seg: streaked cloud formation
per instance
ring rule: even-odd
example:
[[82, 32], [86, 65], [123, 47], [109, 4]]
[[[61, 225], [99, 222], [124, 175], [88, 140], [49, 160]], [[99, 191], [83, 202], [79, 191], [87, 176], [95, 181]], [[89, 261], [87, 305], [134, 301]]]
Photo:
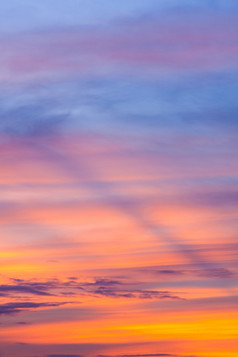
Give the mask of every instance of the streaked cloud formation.
[[233, 0], [160, 0], [117, 1], [45, 0], [34, 4], [28, 0], [10, 0], [0, 4], [2, 19], [0, 26], [1, 57], [0, 62], [0, 231], [1, 280], [0, 285], [0, 355], [26, 357], [231, 357], [237, 356], [237, 301], [238, 297], [237, 234], [238, 173], [237, 156], [237, 111], [238, 6]]

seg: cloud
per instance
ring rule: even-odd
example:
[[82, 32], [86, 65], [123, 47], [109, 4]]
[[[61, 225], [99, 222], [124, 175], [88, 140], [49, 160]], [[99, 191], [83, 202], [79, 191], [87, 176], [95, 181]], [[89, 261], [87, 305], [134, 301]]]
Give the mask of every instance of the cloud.
[[49, 354], [51, 355], [46, 355], [46, 357], [82, 357], [82, 355], [76, 354], [78, 355], [74, 354]]
[[52, 307], [56, 307], [62, 305], [66, 303], [44, 303], [26, 302], [11, 302], [4, 304], [0, 305], [0, 315], [8, 315], [22, 312], [30, 309], [34, 309]]
[[[123, 197], [118, 194], [115, 185], [110, 182], [102, 182], [97, 172], [87, 160], [87, 156], [80, 156], [78, 161], [75, 157], [70, 156], [67, 152], [62, 150], [62, 148], [59, 150], [51, 145], [43, 145], [34, 142], [28, 146], [28, 149], [42, 155], [47, 158], [48, 162], [57, 167], [58, 166], [66, 173], [76, 180], [83, 182], [82, 184], [86, 189], [91, 191], [92, 196], [97, 197], [99, 196], [103, 204], [110, 206], [126, 215], [131, 221], [135, 223], [146, 232], [153, 235], [159, 240], [162, 240], [175, 251], [188, 259], [193, 263], [198, 265], [200, 269], [204, 269], [206, 271], [219, 269], [220, 268], [219, 264], [211, 262], [201, 251], [188, 241], [185, 244], [182, 239], [177, 236], [169, 226], [157, 221], [155, 222], [146, 217], [139, 202], [132, 197]], [[131, 292], [123, 292], [124, 295], [129, 297]], [[102, 289], [97, 292], [102, 294]]]
[[136, 75], [157, 75], [163, 72], [195, 72], [225, 70], [229, 68], [233, 69], [237, 67], [236, 59], [238, 50], [236, 37], [237, 27], [236, 15], [232, 14], [228, 17], [221, 13], [216, 16], [211, 16], [211, 13], [204, 11], [194, 12], [189, 16], [184, 12], [169, 14], [160, 13], [139, 17], [134, 21], [123, 21], [118, 24], [113, 23], [105, 27], [100, 26], [87, 28], [75, 27], [68, 28], [57, 26], [49, 30], [19, 34], [5, 39], [2, 43], [3, 58], [0, 63], [3, 69], [1, 75], [7, 82], [15, 81], [30, 78], [54, 78], [74, 77], [76, 73], [82, 77], [86, 75], [110, 75], [112, 71], [119, 73], [136, 73]]
[[141, 289], [136, 289], [132, 286], [136, 284], [132, 282], [127, 282], [102, 278], [103, 279], [97, 279], [93, 282], [87, 283], [78, 283], [74, 284], [77, 288], [83, 289], [82, 293], [97, 296], [102, 296], [116, 298], [143, 299], [183, 299], [178, 296], [172, 292], [168, 291], [153, 290]]
[[[177, 355], [175, 356], [174, 354], [158, 353], [156, 354], [127, 354], [117, 355], [113, 356], [114, 357], [178, 357]], [[99, 355], [97, 357], [113, 357], [112, 356], [107, 355]]]
[[179, 270], [167, 269], [160, 269], [162, 270], [158, 270], [154, 271], [158, 274], [160, 274], [169, 276], [172, 275], [170, 276], [175, 275], [179, 275], [183, 274], [183, 271]]
[[90, 294], [106, 296], [107, 297], [115, 297], [141, 299], [157, 299], [161, 300], [166, 299], [176, 299], [181, 300], [182, 298], [176, 295], [169, 291], [149, 290], [132, 290], [134, 289], [128, 290], [122, 290], [124, 289], [118, 290], [113, 289], [102, 287], [104, 286], [100, 286], [100, 287], [96, 289], [92, 292], [90, 292]]
[[235, 275], [234, 274], [231, 270], [223, 268], [214, 268], [212, 269], [202, 270], [198, 272], [198, 275], [209, 278], [217, 278], [224, 279], [231, 278]]
[[[231, 278], [234, 276], [234, 272], [231, 270], [226, 268], [218, 267], [212, 267], [201, 269], [196, 268], [196, 264], [195, 266], [191, 265], [187, 265], [187, 267], [183, 267], [183, 269], [179, 268], [177, 269], [179, 270], [173, 269], [162, 269], [154, 267], [141, 268], [137, 268], [135, 269], [136, 271], [148, 274], [166, 276], [164, 277], [170, 278], [177, 277], [178, 275], [182, 275], [186, 276], [187, 275], [203, 277], [215, 279], [214, 278], [224, 279]], [[230, 251], [233, 250], [237, 250], [237, 246], [235, 245], [231, 245], [231, 247], [224, 245], [223, 244], [221, 248], [223, 251], [227, 249]], [[217, 244], [216, 246], [209, 248], [214, 252], [217, 248]], [[208, 250], [208, 247], [205, 248]]]
[[130, 354], [112, 355], [103, 355], [101, 354], [96, 357], [197, 357], [195, 356], [184, 356], [175, 354], [159, 353], [152, 354], [154, 353], [150, 354]]
[[14, 293], [20, 293], [37, 295], [42, 296], [50, 296], [51, 294], [46, 291], [44, 291], [46, 287], [40, 286], [38, 288], [34, 288], [34, 283], [32, 287], [31, 284], [27, 284], [27, 285], [22, 284], [20, 285], [0, 285], [0, 294], [5, 295], [6, 293], [6, 295], [13, 292]]
[[201, 193], [192, 195], [189, 198], [190, 201], [196, 205], [209, 206], [216, 208], [237, 206], [238, 204], [238, 191], [236, 190], [226, 190], [228, 191], [206, 192], [205, 194]]
[[[97, 297], [103, 296], [110, 298], [144, 299], [155, 299], [159, 300], [170, 299], [172, 300], [177, 299], [183, 299], [173, 292], [165, 290], [161, 290], [139, 289], [134, 287], [139, 283], [137, 282], [121, 280], [109, 279], [103, 277], [101, 278], [95, 278], [95, 280], [90, 282], [79, 281], [78, 279], [70, 279], [66, 281], [62, 281], [58, 280], [38, 282], [36, 281], [29, 281], [20, 279], [12, 279], [19, 284], [9, 285], [4, 285], [0, 286], [0, 292], [11, 297], [11, 293], [31, 294], [38, 296], [57, 296], [62, 297], [83, 296], [87, 295]], [[8, 312], [8, 307], [5, 308]], [[11, 311], [11, 304], [9, 307]], [[143, 282], [139, 284], [143, 285]]]
[[90, 286], [90, 287], [94, 286], [98, 287], [97, 286], [101, 287], [101, 286], [105, 287], [106, 286], [113, 287], [111, 286], [121, 285], [122, 283], [121, 281], [117, 280], [113, 280], [102, 278], [98, 279], [97, 279], [93, 282], [82, 284], [85, 286]]
[[29, 138], [46, 137], [51, 135], [57, 133], [62, 126], [65, 121], [67, 121], [68, 117], [67, 113], [54, 112], [53, 108], [37, 104], [26, 104], [21, 106], [5, 109], [1, 109], [1, 116], [0, 131], [1, 133], [16, 137]]
[[133, 286], [137, 283], [130, 282], [126, 282], [117, 280], [103, 279], [96, 279], [95, 282], [89, 283], [79, 283], [78, 287], [84, 291], [81, 293], [97, 296], [102, 296], [116, 298], [143, 299], [183, 299], [170, 291], [153, 290], [141, 289], [135, 289]]

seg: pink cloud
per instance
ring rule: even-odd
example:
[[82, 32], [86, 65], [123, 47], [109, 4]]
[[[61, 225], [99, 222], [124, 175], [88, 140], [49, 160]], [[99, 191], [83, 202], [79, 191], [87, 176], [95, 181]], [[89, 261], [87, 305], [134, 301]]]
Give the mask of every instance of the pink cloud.
[[202, 22], [195, 25], [183, 23], [171, 23], [167, 24], [158, 20], [151, 21], [151, 23], [143, 22], [132, 25], [124, 24], [119, 29], [111, 28], [97, 30], [93, 29], [83, 30], [77, 29], [42, 32], [19, 35], [1, 39], [1, 46], [3, 55], [0, 64], [2, 68], [1, 77], [6, 80], [14, 80], [25, 77], [52, 76], [79, 75], [116, 72], [121, 73], [128, 70], [137, 73], [142, 70], [147, 71], [190, 71], [213, 70], [233, 68], [237, 65], [238, 44], [236, 38], [236, 25], [231, 21], [214, 21], [213, 27], [203, 26]]

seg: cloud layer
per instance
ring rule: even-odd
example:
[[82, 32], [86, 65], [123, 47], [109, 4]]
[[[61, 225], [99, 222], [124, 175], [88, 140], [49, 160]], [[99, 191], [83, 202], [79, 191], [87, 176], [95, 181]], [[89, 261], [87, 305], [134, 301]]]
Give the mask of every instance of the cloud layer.
[[1, 271], [0, 278], [1, 355], [27, 357], [232, 357], [237, 356], [237, 255], [238, 251], [237, 236], [238, 169], [237, 162], [237, 104], [238, 6], [233, 0], [123, 0], [119, 2], [106, 0], [49, 0], [34, 4], [29, 0], [10, 0], [0, 4], [2, 19], [0, 26], [1, 57], [0, 62], [0, 246]]

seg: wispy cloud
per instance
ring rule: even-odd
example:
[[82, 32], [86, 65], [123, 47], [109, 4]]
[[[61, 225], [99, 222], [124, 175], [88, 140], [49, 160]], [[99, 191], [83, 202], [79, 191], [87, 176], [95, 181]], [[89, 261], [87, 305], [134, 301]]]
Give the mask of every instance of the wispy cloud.
[[26, 302], [11, 302], [4, 304], [0, 305], [0, 314], [2, 315], [7, 314], [5, 315], [18, 313], [31, 309], [45, 308], [52, 307], [57, 307], [64, 304], [65, 303], [44, 303]]
[[76, 354], [78, 355], [74, 354], [50, 354], [45, 357], [82, 357], [82, 355]]
[[48, 291], [44, 291], [45, 289], [45, 287], [39, 286], [38, 288], [34, 288], [34, 283], [33, 286], [27, 285], [21, 284], [23, 285], [0, 285], [0, 293], [1, 295], [5, 295], [13, 293], [20, 293], [38, 295], [43, 296], [47, 296], [52, 295], [47, 292]]
[[[197, 355], [186, 355], [166, 353], [145, 353], [141, 354], [115, 354], [111, 355], [107, 354], [97, 354], [99, 355], [94, 354], [94, 356], [99, 357], [203, 357], [205, 356]], [[63, 353], [54, 353], [52, 354], [45, 354], [44, 357], [81, 357], [86, 356], [81, 354]], [[81, 348], [85, 349], [83, 348], [86, 348], [82, 346]], [[34, 357], [38, 357], [36, 356], [31, 356]]]
[[67, 281], [62, 281], [58, 280], [38, 282], [36, 281], [25, 281], [20, 280], [17, 284], [0, 286], [0, 291], [2, 295], [12, 297], [12, 293], [17, 293], [22, 295], [49, 296], [62, 296], [66, 298], [67, 294], [70, 298], [74, 296], [82, 297], [87, 295], [97, 297], [119, 298], [140, 299], [183, 299], [173, 292], [165, 290], [159, 290], [139, 289], [134, 286], [139, 284], [138, 282], [118, 280], [113, 280], [102, 278], [99, 279], [96, 279], [92, 282], [87, 282], [79, 281], [76, 279], [70, 279]]
[[[227, 21], [227, 15], [212, 16], [212, 30], [210, 13], [205, 11], [196, 13], [191, 11], [188, 22], [188, 13], [167, 13], [165, 18], [158, 10], [157, 16], [154, 14], [140, 17], [135, 21], [121, 22], [119, 28], [114, 25], [104, 27], [70, 28], [59, 27], [53, 30], [47, 30], [47, 34], [41, 31], [29, 33], [24, 33], [3, 40], [4, 56], [1, 61], [1, 67], [6, 70], [0, 74], [6, 80], [11, 81], [26, 77], [38, 78], [56, 76], [73, 76], [73, 72], [90, 75], [108, 74], [112, 71], [123, 73], [127, 72], [139, 74], [141, 70], [146, 71], [148, 76], [151, 72], [171, 71], [196, 72], [232, 69], [236, 68], [237, 42], [235, 34], [237, 30], [236, 18], [230, 14], [230, 21]], [[17, 55], [13, 50], [17, 47]]]

